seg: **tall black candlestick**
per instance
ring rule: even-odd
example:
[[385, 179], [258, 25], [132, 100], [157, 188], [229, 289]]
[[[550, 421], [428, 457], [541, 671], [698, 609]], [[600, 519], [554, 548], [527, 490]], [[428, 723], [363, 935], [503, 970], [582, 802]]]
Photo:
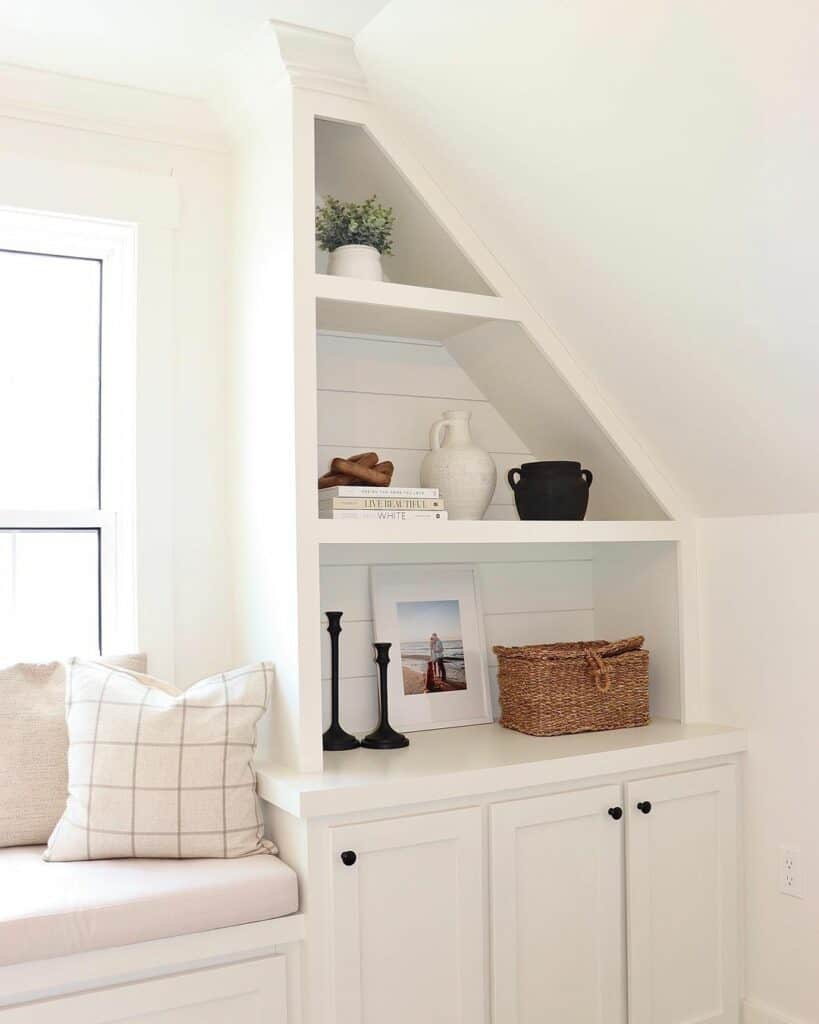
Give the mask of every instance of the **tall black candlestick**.
[[323, 750], [349, 750], [359, 747], [361, 743], [357, 739], [342, 728], [339, 722], [339, 636], [341, 632], [340, 622], [343, 612], [332, 611], [327, 612], [328, 624], [327, 629], [331, 639], [331, 724], [323, 736]]
[[388, 696], [387, 687], [390, 643], [375, 643], [376, 655], [376, 661], [379, 667], [380, 677], [379, 689], [380, 719], [378, 727], [361, 741], [361, 746], [373, 749], [391, 749], [409, 746], [409, 739], [392, 728], [388, 720]]

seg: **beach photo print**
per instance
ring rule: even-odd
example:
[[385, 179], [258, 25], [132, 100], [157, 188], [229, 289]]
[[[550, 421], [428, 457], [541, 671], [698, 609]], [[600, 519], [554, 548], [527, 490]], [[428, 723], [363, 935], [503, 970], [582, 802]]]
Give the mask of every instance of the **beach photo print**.
[[476, 566], [420, 565], [373, 566], [371, 570], [371, 589], [376, 642], [390, 642], [389, 693], [391, 715], [397, 728], [408, 731], [482, 723], [492, 721], [485, 645]]
[[423, 601], [397, 602], [403, 689], [405, 695], [448, 692], [467, 688], [459, 603], [456, 599], [439, 601]]

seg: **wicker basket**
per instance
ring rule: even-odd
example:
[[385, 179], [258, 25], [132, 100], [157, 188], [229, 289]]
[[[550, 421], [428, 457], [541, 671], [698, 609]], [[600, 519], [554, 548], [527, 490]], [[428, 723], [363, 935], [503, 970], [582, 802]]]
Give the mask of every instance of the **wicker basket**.
[[649, 652], [641, 648], [645, 638], [638, 636], [612, 643], [603, 641], [510, 647], [494, 646], [498, 659], [501, 714], [500, 725], [535, 736], [549, 736], [643, 726], [649, 724], [648, 680]]

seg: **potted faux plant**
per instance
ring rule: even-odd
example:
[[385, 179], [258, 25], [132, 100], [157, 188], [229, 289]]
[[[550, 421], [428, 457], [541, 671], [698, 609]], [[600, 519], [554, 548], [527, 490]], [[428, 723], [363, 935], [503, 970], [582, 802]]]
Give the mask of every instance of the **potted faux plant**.
[[380, 255], [391, 253], [391, 237], [394, 221], [393, 209], [379, 204], [375, 195], [361, 203], [343, 202], [328, 195], [316, 210], [316, 236], [320, 248], [329, 252], [328, 273], [332, 275], [357, 277], [373, 280], [384, 280]]

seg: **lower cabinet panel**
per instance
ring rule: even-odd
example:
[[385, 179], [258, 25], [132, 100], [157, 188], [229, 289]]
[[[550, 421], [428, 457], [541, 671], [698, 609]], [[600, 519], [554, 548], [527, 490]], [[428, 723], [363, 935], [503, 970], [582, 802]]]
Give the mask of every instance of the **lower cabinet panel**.
[[482, 813], [478, 807], [332, 828], [331, 854], [333, 977], [333, 1016], [335, 1024], [480, 1024], [486, 1020]]
[[624, 817], [610, 816], [609, 809], [621, 808], [621, 786], [608, 786], [589, 790], [497, 804], [491, 808], [491, 852], [493, 1003], [495, 1024], [622, 1024], [626, 1019], [625, 992], [625, 931], [623, 897]]
[[629, 783], [626, 787], [629, 930], [629, 999], [631, 1024], [736, 1024], [738, 1017], [737, 863], [735, 769], [729, 765]]
[[0, 1024], [231, 1024], [287, 1024], [285, 962], [283, 956], [267, 958], [75, 995], [0, 1011]]

